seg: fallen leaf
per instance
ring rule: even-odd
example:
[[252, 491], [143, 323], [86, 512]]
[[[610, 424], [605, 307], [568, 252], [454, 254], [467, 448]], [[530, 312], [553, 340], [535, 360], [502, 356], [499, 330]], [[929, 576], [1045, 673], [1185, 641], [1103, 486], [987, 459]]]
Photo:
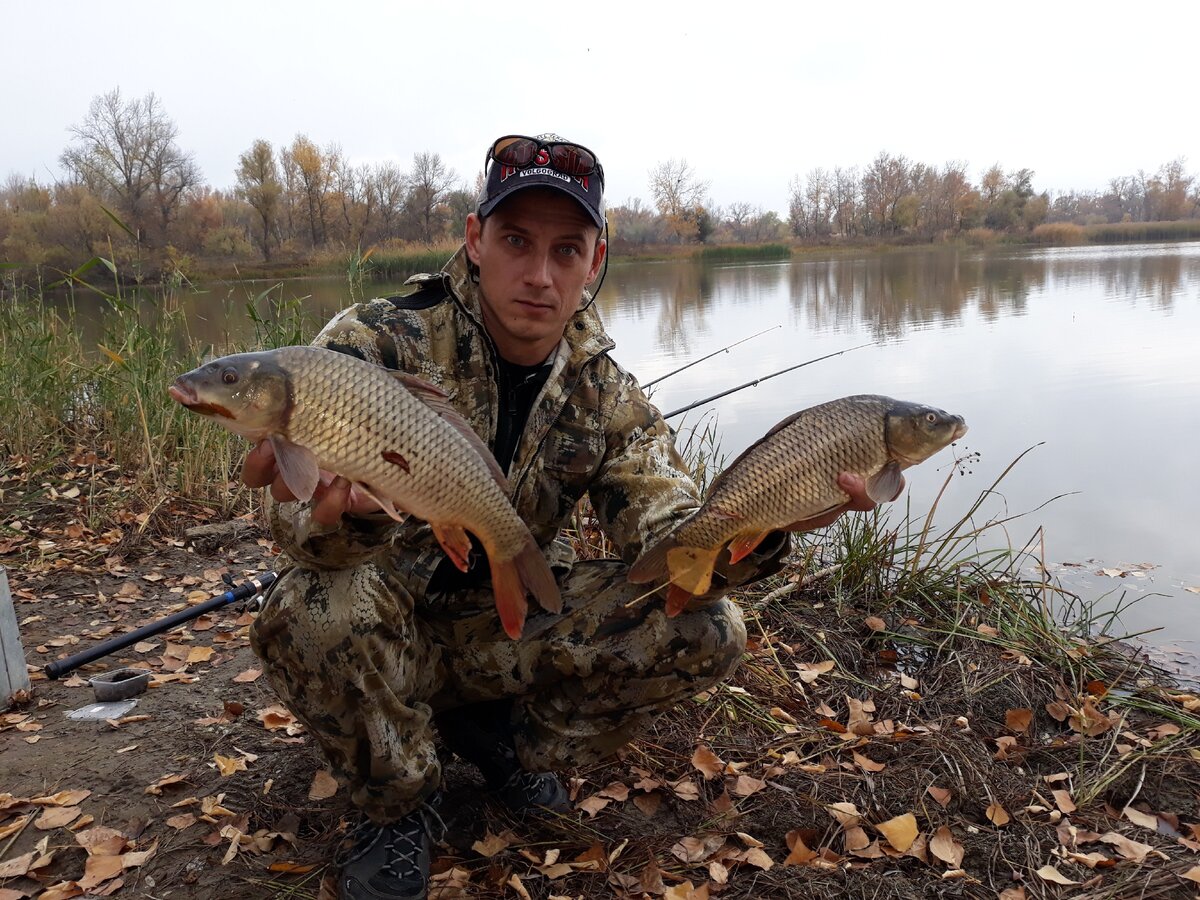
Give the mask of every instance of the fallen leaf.
[[339, 786], [337, 781], [328, 770], [318, 770], [315, 774], [308, 793], [308, 800], [324, 800], [334, 796], [337, 792]]
[[906, 852], [911, 846], [918, 835], [918, 828], [915, 816], [911, 813], [905, 813], [874, 826], [884, 836], [890, 845], [900, 852]]
[[34, 823], [34, 827], [40, 830], [48, 830], [68, 825], [80, 816], [82, 810], [78, 807], [47, 807]]
[[815, 663], [800, 663], [798, 667], [798, 675], [801, 681], [806, 684], [812, 683], [821, 675], [830, 672], [836, 665], [835, 661], [831, 659]]
[[766, 782], [762, 780], [745, 775], [739, 775], [729, 792], [740, 797], [748, 797], [761, 790], [766, 787]]
[[787, 834], [785, 840], [790, 851], [789, 855], [784, 861], [783, 865], [806, 865], [820, 855], [806, 846], [797, 829]]
[[874, 773], [882, 771], [887, 768], [887, 765], [873, 760], [860, 753], [851, 751], [854, 760], [863, 770]]
[[1065, 814], [1069, 814], [1075, 811], [1077, 808], [1070, 795], [1069, 791], [1060, 789], [1056, 789], [1051, 791], [1059, 810]]
[[1158, 828], [1158, 821], [1157, 816], [1145, 813], [1131, 806], [1127, 806], [1123, 811], [1123, 815], [1133, 823], [1149, 830], [1157, 832]]
[[1036, 874], [1046, 881], [1066, 886], [1081, 884], [1079, 881], [1069, 879], [1060, 872], [1054, 867], [1047, 864], [1036, 870]]
[[170, 775], [165, 775], [156, 782], [146, 788], [144, 792], [148, 794], [161, 795], [163, 787], [183, 782], [184, 778], [180, 775], [172, 774]]
[[959, 868], [963, 859], [964, 849], [963, 845], [954, 838], [952, 833], [948, 827], [942, 826], [937, 829], [929, 843], [929, 850], [938, 859], [955, 868]]
[[190, 813], [186, 813], [166, 819], [166, 825], [177, 830], [182, 830], [194, 825], [197, 821], [196, 816]]
[[837, 803], [826, 805], [827, 811], [836, 819], [843, 828], [848, 828], [858, 825], [861, 819], [861, 815], [854, 804], [847, 802], [841, 802]]
[[945, 808], [952, 796], [952, 791], [932, 785], [927, 788], [927, 793], [940, 805]]
[[887, 628], [886, 622], [882, 618], [874, 616], [869, 616], [864, 619], [864, 622], [871, 631], [878, 632], [885, 631]]
[[86, 860], [84, 874], [78, 881], [79, 887], [86, 892], [90, 892], [104, 882], [119, 875], [124, 867], [120, 856], [100, 856], [91, 856]]
[[76, 842], [86, 850], [89, 855], [101, 855], [118, 856], [124, 849], [128, 839], [124, 834], [112, 828], [101, 826], [96, 826], [76, 834]]
[[1135, 841], [1116, 832], [1108, 832], [1101, 836], [1099, 840], [1112, 846], [1125, 858], [1140, 864], [1153, 849], [1151, 845]]
[[1028, 708], [1014, 708], [1006, 711], [1006, 725], [1009, 730], [1019, 733], [1025, 732], [1028, 728], [1032, 720], [1032, 710]]
[[84, 789], [63, 790], [52, 795], [33, 798], [27, 802], [41, 806], [76, 806], [92, 795], [92, 791]]
[[247, 771], [247, 765], [245, 757], [232, 758], [224, 756], [220, 754], [214, 754], [214, 760], [219, 771], [222, 777], [228, 777], [240, 771]]
[[494, 834], [489, 830], [487, 830], [483, 839], [477, 840], [473, 843], [472, 848], [474, 850], [482, 856], [490, 858], [508, 848], [512, 843], [505, 838]]
[[1194, 866], [1186, 872], [1181, 874], [1180, 877], [1191, 881], [1197, 884], [1200, 884], [1200, 866]]
[[1011, 821], [1011, 817], [1000, 804], [994, 803], [987, 807], [986, 814], [987, 818], [997, 827], [1001, 827], [1007, 824]]
[[633, 802], [636, 807], [647, 817], [653, 817], [657, 812], [661, 805], [662, 799], [662, 795], [658, 793], [640, 794], [634, 797]]
[[257, 680], [262, 675], [262, 670], [257, 668], [250, 668], [240, 673], [231, 680], [235, 683], [251, 683]]
[[576, 804], [576, 808], [588, 813], [589, 817], [593, 817], [601, 810], [613, 801], [595, 794]]

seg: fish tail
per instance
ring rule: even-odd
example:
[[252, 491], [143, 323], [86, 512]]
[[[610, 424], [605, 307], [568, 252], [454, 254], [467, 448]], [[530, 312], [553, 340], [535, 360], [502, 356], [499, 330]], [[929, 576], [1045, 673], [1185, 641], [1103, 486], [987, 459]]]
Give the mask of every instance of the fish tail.
[[547, 561], [531, 538], [516, 556], [508, 559], [500, 559], [493, 553], [488, 553], [494, 597], [500, 620], [506, 634], [515, 640], [521, 637], [528, 608], [526, 593], [532, 594], [539, 605], [551, 612], [561, 612], [562, 601], [557, 584]]

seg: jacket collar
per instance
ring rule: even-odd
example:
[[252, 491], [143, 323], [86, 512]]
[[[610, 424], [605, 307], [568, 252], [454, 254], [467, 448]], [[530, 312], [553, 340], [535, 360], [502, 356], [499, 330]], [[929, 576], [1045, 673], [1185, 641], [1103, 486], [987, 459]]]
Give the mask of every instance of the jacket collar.
[[[564, 339], [568, 345], [571, 360], [581, 361], [611, 350], [615, 347], [615, 343], [605, 330], [590, 294], [585, 288], [581, 301], [583, 308], [576, 312], [566, 324]], [[482, 333], [486, 333], [481, 310], [478, 282], [471, 275], [469, 262], [464, 243], [442, 269], [442, 276], [450, 293]]]

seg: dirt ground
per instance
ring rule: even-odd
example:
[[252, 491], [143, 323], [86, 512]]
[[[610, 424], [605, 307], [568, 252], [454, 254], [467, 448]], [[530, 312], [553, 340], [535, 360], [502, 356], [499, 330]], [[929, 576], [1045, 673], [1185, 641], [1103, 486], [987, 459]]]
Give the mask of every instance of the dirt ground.
[[[747, 599], [752, 638], [747, 661], [730, 683], [680, 708], [606, 766], [568, 772], [577, 808], [570, 814], [513, 821], [486, 795], [476, 772], [451, 762], [443, 807], [448, 831], [437, 851], [433, 897], [591, 898], [996, 897], [1194, 897], [1199, 877], [1198, 741], [1187, 723], [1195, 696], [1163, 692], [1162, 707], [1117, 711], [1094, 685], [1090, 695], [996, 643], [954, 644], [921, 656], [908, 656], [886, 633], [917, 625], [825, 604], [818, 586], [763, 606]], [[101, 535], [69, 517], [6, 522], [0, 542], [33, 679], [31, 695], [0, 716], [0, 900], [86, 896], [229, 898], [329, 896], [332, 857], [355, 816], [306, 733], [275, 700], [247, 643], [250, 609], [234, 605], [115, 654], [60, 680], [47, 680], [41, 666], [224, 590], [223, 575], [237, 582], [273, 568], [273, 544], [250, 521], [232, 537], [187, 539], [184, 528], [212, 519], [211, 511], [169, 506]], [[95, 700], [88, 678], [121, 665], [149, 669], [153, 679], [132, 710], [108, 721], [76, 721], [66, 714]]]

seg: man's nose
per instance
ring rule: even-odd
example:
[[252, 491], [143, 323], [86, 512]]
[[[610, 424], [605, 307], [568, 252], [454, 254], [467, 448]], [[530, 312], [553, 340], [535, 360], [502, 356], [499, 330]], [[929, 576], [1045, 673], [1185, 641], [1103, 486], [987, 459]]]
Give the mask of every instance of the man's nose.
[[551, 285], [550, 253], [533, 253], [526, 269], [526, 280], [532, 285], [543, 288]]

